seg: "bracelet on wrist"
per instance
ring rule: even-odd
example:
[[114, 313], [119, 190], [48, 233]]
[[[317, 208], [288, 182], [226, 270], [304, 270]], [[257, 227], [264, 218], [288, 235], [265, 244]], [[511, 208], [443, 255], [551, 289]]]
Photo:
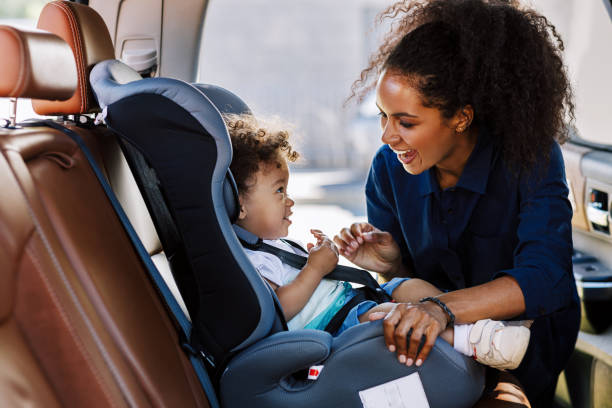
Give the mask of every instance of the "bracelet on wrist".
[[427, 301], [435, 303], [442, 308], [443, 311], [448, 315], [449, 319], [446, 327], [453, 326], [455, 321], [455, 316], [445, 303], [439, 299], [435, 297], [427, 297], [420, 299], [419, 303], [429, 302]]

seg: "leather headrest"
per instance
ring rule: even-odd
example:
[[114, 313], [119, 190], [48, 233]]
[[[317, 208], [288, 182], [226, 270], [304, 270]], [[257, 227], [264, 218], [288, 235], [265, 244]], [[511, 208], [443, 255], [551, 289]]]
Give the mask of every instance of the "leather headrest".
[[45, 5], [39, 18], [37, 27], [51, 32], [62, 38], [72, 49], [76, 63], [78, 80], [76, 92], [70, 99], [64, 102], [33, 101], [34, 110], [40, 115], [63, 114], [78, 114], [94, 112], [99, 109], [89, 85], [88, 77], [91, 70], [95, 64], [101, 61], [114, 58], [114, 48], [107, 28], [101, 16], [93, 9], [87, 6], [66, 1], [54, 1]]
[[0, 26], [0, 49], [4, 55], [0, 60], [0, 97], [16, 97], [35, 98], [53, 100], [65, 100], [71, 97], [75, 92], [77, 81], [76, 69], [71, 49], [62, 39], [51, 33], [40, 31], [23, 30], [8, 26]]

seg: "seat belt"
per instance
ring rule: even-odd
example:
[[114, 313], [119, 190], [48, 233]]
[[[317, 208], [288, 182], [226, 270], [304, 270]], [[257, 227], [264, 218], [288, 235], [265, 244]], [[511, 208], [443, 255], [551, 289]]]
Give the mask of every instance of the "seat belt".
[[[324, 330], [332, 335], [336, 333], [353, 307], [364, 301], [371, 300], [379, 304], [385, 302], [392, 301], [391, 296], [381, 288], [377, 281], [367, 271], [342, 265], [338, 265], [324, 278], [361, 284], [364, 286], [356, 289], [356, 294], [339, 310], [334, 315]], [[244, 247], [256, 251], [260, 251], [272, 254], [280, 259], [284, 263], [301, 270], [305, 265], [308, 258], [276, 247], [266, 243], [249, 232], [234, 225], [234, 229], [240, 241]], [[305, 249], [295, 242], [287, 239], [280, 240], [306, 253]]]
[[[345, 281], [360, 284], [380, 294], [381, 302], [389, 301], [391, 298], [380, 286], [370, 273], [364, 270], [343, 265], [337, 265], [330, 273], [325, 276], [325, 279], [329, 279], [341, 281]], [[272, 254], [278, 257], [282, 262], [300, 270], [306, 265], [308, 258], [304, 256], [278, 248], [265, 242], [261, 242], [255, 246], [248, 244], [247, 248]], [[298, 244], [285, 239], [280, 239], [288, 244], [303, 250]]]
[[61, 131], [75, 141], [84, 154], [125, 229], [152, 280], [181, 330], [185, 340], [181, 347], [188, 352], [190, 360], [212, 408], [220, 408], [216, 393], [203, 362], [201, 358], [206, 359], [214, 368], [214, 365], [206, 352], [201, 350], [195, 350], [190, 344], [192, 325], [183, 312], [174, 296], [173, 296], [129, 220], [106, 178], [103, 174], [89, 149], [78, 133], [52, 120], [43, 120], [23, 123], [19, 124], [24, 127], [45, 126]]

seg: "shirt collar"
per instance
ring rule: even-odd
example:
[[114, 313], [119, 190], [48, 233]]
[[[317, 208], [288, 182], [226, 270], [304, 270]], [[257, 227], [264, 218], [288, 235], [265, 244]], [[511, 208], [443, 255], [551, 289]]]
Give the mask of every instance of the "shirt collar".
[[[485, 131], [481, 131], [478, 136], [476, 145], [470, 155], [458, 182], [455, 188], [462, 188], [480, 194], [485, 194], [493, 156], [493, 144]], [[431, 168], [421, 174], [419, 178], [419, 191], [422, 197], [441, 190], [434, 174], [433, 168]]]

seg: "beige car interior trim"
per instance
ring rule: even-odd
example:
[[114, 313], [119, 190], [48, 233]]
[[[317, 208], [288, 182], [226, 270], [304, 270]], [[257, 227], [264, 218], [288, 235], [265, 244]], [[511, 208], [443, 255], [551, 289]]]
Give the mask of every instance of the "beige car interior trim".
[[196, 81], [203, 22], [208, 0], [184, 0], [178, 1], [156, 0], [90, 0], [89, 5], [101, 15], [109, 29], [114, 44], [116, 57], [120, 59], [124, 50], [147, 49], [154, 48], [157, 52], [158, 64], [157, 75], [179, 79], [189, 82]]

